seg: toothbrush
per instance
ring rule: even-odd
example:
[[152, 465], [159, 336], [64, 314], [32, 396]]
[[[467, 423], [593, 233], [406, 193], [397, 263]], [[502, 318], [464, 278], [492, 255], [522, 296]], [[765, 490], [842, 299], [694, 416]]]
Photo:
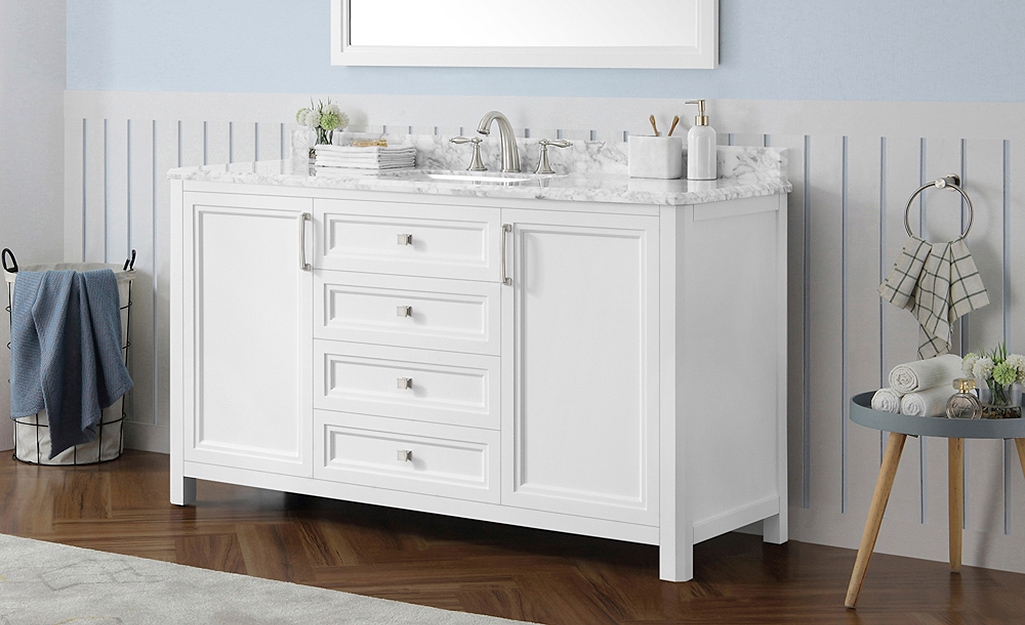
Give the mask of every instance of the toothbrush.
[[654, 130], [655, 134], [656, 137], [660, 136], [660, 134], [657, 128], [656, 122], [653, 114], [649, 116], [649, 121]]
[[679, 121], [679, 116], [674, 116], [670, 130], [667, 136], [671, 137]]

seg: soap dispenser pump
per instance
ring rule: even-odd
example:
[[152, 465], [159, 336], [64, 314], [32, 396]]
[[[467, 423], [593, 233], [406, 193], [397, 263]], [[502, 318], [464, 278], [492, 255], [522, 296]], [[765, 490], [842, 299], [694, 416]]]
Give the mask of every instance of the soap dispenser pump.
[[699, 108], [694, 124], [688, 133], [687, 166], [687, 180], [715, 180], [717, 176], [717, 133], [709, 124], [709, 119], [705, 111], [705, 99], [686, 101], [686, 104], [696, 104]]

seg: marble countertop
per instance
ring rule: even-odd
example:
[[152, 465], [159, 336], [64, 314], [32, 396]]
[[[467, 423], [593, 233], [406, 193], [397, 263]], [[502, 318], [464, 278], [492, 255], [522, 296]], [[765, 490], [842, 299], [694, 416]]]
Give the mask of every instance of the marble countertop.
[[[493, 198], [509, 198], [667, 205], [683, 205], [762, 196], [789, 192], [793, 189], [786, 176], [786, 152], [769, 148], [747, 148], [719, 147], [719, 179], [714, 181], [658, 180], [629, 177], [617, 147], [610, 148], [603, 143], [596, 147], [582, 142], [578, 158], [557, 169], [572, 169], [568, 174], [543, 176], [528, 174], [504, 175], [498, 172], [488, 172], [478, 177], [467, 178], [468, 173], [455, 168], [436, 167], [453, 164], [420, 155], [429, 153], [418, 144], [417, 169], [376, 174], [342, 173], [333, 171], [326, 174], [300, 160], [262, 161], [172, 169], [168, 175], [170, 179], [326, 189], [372, 191]], [[595, 153], [608, 160], [603, 167]], [[444, 145], [440, 140], [431, 144]]]

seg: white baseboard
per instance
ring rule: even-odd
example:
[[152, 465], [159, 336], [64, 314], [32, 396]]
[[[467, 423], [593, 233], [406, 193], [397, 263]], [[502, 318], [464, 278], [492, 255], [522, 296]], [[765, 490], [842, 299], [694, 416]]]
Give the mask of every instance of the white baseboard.
[[[927, 524], [913, 523], [891, 518], [884, 518], [874, 552], [941, 562], [948, 562], [948, 528], [945, 518]], [[803, 542], [852, 549], [858, 548], [866, 519], [853, 513], [844, 514], [830, 513], [797, 507], [790, 507], [790, 539]], [[962, 561], [964, 565], [1021, 573], [1025, 573], [1025, 542], [1020, 537], [1001, 533], [964, 530], [962, 536]], [[854, 554], [850, 562], [854, 566]]]
[[125, 448], [168, 454], [170, 446], [169, 437], [169, 428], [166, 426], [135, 422], [126, 420], [124, 430]]

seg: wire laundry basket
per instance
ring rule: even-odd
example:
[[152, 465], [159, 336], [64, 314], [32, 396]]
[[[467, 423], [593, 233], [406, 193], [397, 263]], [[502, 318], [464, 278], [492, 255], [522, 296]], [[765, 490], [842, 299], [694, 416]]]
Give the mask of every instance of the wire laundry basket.
[[[123, 427], [127, 414], [123, 396], [101, 412], [100, 422], [96, 426], [96, 440], [69, 448], [53, 458], [49, 458], [51, 447], [48, 417], [46, 411], [14, 419], [14, 458], [24, 463], [46, 466], [78, 466], [96, 464], [118, 459], [123, 451]], [[122, 265], [98, 263], [65, 263], [19, 267], [13, 252], [5, 248], [0, 254], [8, 293], [7, 311], [10, 323], [15, 284], [19, 271], [36, 271], [59, 270], [87, 271], [101, 269], [112, 269], [117, 279], [122, 330], [122, 350], [127, 367], [131, 344], [129, 340], [132, 302], [132, 286], [136, 251], [132, 250], [130, 258]], [[12, 347], [8, 341], [8, 351]]]

